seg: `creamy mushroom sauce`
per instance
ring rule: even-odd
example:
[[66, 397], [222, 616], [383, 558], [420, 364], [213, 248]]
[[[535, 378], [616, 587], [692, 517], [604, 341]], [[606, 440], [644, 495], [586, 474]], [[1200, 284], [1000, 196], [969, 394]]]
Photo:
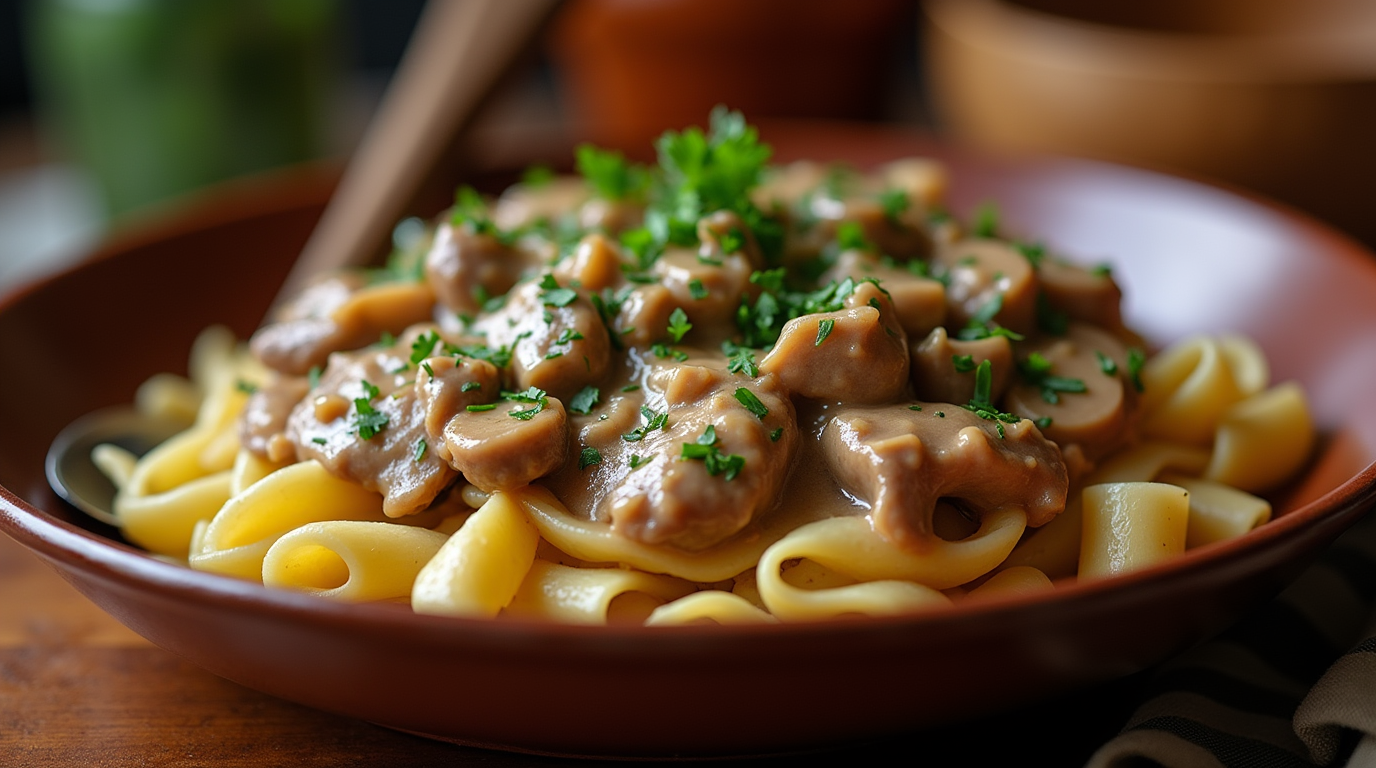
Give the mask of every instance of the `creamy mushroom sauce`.
[[1024, 508], [1033, 527], [1061, 512], [1070, 481], [1134, 438], [1139, 353], [1119, 314], [1120, 292], [1108, 271], [1061, 262], [1036, 245], [1004, 239], [988, 210], [968, 229], [941, 210], [945, 172], [928, 159], [900, 160], [865, 174], [814, 163], [765, 168], [768, 151], [736, 115], [718, 114], [711, 133], [667, 134], [660, 144], [661, 167], [651, 171], [587, 147], [580, 150], [582, 177], [531, 179], [489, 202], [466, 190], [416, 249], [398, 252], [390, 273], [328, 277], [312, 287], [252, 339], [252, 351], [278, 375], [252, 397], [240, 424], [245, 446], [275, 463], [314, 458], [336, 474], [383, 493], [388, 516], [420, 513], [460, 478], [486, 491], [544, 483], [579, 517], [609, 523], [617, 535], [697, 551], [750, 531], [765, 515], [791, 515], [800, 523], [827, 516], [871, 514], [880, 534], [919, 548], [941, 500], [971, 518], [1004, 505]]

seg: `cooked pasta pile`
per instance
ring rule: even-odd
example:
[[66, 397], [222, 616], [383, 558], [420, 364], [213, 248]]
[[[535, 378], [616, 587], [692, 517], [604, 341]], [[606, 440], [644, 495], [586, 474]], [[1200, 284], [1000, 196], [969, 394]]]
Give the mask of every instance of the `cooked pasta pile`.
[[1111, 576], [1246, 533], [1271, 517], [1263, 493], [1287, 481], [1306, 461], [1315, 438], [1303, 392], [1293, 382], [1272, 386], [1264, 355], [1239, 336], [1187, 338], [1150, 358], [1119, 316], [1119, 290], [1107, 268], [1078, 266], [1001, 232], [992, 207], [964, 226], [941, 209], [944, 170], [927, 159], [900, 160], [867, 174], [810, 163], [768, 168], [769, 150], [736, 113], [715, 112], [711, 132], [690, 129], [661, 138], [659, 168], [638, 167], [615, 153], [580, 147], [577, 178], [534, 172], [494, 201], [463, 189], [451, 211], [399, 248], [386, 271], [325, 277], [244, 346], [220, 328], [205, 332], [193, 348], [190, 379], [157, 375], [138, 394], [141, 409], [195, 418], [191, 427], [140, 459], [107, 445], [94, 457], [120, 488], [114, 510], [129, 541], [202, 570], [348, 601], [406, 601], [416, 612], [473, 617], [527, 617], [579, 623], [777, 622], [926, 611], [959, 600], [1052, 589], [1054, 580]]

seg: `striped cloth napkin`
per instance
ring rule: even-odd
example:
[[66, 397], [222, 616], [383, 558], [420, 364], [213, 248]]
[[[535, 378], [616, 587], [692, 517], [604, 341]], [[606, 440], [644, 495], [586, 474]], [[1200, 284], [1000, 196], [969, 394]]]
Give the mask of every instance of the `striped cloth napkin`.
[[1376, 766], [1376, 514], [1370, 514], [1340, 538], [1287, 590], [1224, 634], [1161, 666], [1145, 700], [1120, 734], [1093, 754], [1086, 768], [1142, 768], [1154, 765], [1181, 768], [1200, 766], [1306, 768], [1317, 766]]

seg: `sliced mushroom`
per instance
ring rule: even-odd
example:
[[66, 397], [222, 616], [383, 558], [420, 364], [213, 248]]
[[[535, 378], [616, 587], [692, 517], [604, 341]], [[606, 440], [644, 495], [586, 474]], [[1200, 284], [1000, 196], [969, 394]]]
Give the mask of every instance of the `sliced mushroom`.
[[466, 480], [484, 491], [508, 490], [523, 486], [555, 470], [565, 462], [568, 449], [568, 420], [563, 404], [555, 397], [543, 397], [534, 402], [500, 402], [492, 409], [477, 411], [466, 409], [456, 414], [443, 428], [444, 449], [450, 467], [462, 474]]
[[937, 250], [937, 259], [947, 272], [948, 327], [961, 327], [973, 319], [989, 315], [991, 308], [997, 308], [990, 318], [997, 324], [1023, 334], [1031, 332], [1034, 318], [1037, 283], [1030, 261], [1008, 243], [990, 239], [965, 239]]
[[[947, 310], [944, 285], [939, 281], [925, 276], [921, 270], [909, 269], [907, 265], [891, 262], [887, 264], [871, 252], [852, 249], [839, 254], [836, 264], [822, 276], [824, 280], [841, 281], [848, 277], [858, 281], [868, 278], [876, 279], [887, 293], [895, 309], [899, 322], [910, 337], [922, 337], [944, 322]], [[925, 262], [908, 262], [925, 268]]]
[[607, 331], [594, 307], [574, 289], [530, 280], [512, 289], [503, 307], [479, 321], [474, 328], [485, 335], [489, 347], [511, 349], [510, 375], [517, 389], [540, 388], [559, 398], [567, 398], [588, 384], [601, 378], [610, 363], [611, 349]]
[[915, 391], [919, 399], [936, 402], [967, 403], [973, 398], [975, 391], [975, 369], [983, 361], [990, 361], [991, 381], [990, 399], [996, 401], [1007, 388], [1014, 368], [1012, 346], [1006, 337], [997, 335], [974, 340], [951, 339], [945, 328], [939, 326], [913, 347], [911, 373]]
[[1123, 330], [1121, 311], [1122, 293], [1109, 271], [1088, 268], [1045, 257], [1037, 269], [1041, 289], [1051, 307], [1064, 313], [1072, 320], [1097, 325], [1116, 332]]
[[1038, 380], [1037, 374], [1021, 376], [1002, 401], [1006, 410], [1037, 420], [1050, 419], [1043, 431], [1048, 438], [1057, 442], [1067, 454], [1079, 451], [1087, 461], [1094, 462], [1131, 440], [1137, 409], [1137, 392], [1128, 379], [1127, 352], [1123, 344], [1111, 334], [1092, 326], [1072, 322], [1065, 337], [1043, 336], [1018, 345], [1017, 354], [1024, 367], [1029, 356], [1035, 353], [1051, 364], [1045, 375], [1080, 383], [1085, 391], [1061, 391]]
[[1045, 439], [1026, 418], [1012, 423], [983, 418], [968, 409], [946, 404], [921, 402], [912, 404], [839, 408], [825, 423], [820, 440], [833, 475], [844, 488], [871, 504], [874, 526], [884, 537], [919, 551], [933, 538], [933, 517], [939, 499], [955, 499], [963, 508], [979, 513], [1016, 505], [1026, 511], [1029, 525], [1042, 525], [1064, 509], [1068, 485], [1067, 469], [1056, 445]]

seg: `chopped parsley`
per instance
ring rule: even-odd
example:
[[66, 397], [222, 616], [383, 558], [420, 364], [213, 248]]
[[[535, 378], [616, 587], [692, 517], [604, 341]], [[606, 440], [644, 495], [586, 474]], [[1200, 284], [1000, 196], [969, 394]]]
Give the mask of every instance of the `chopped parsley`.
[[910, 200], [908, 194], [900, 189], [890, 189], [880, 193], [879, 200], [886, 218], [891, 224], [898, 225], [900, 216], [910, 207]]
[[709, 291], [704, 285], [702, 281], [698, 279], [693, 279], [688, 285], [690, 296], [697, 301], [705, 298], [709, 295]]
[[962, 355], [953, 355], [952, 360], [953, 366], [956, 372], [961, 373], [965, 373], [976, 370], [976, 364], [971, 354], [964, 354]]
[[413, 459], [414, 464], [422, 461], [428, 452], [428, 446], [427, 442], [423, 437], [417, 440], [414, 448]]
[[546, 274], [542, 279], [539, 286], [542, 290], [540, 297], [544, 305], [559, 307], [565, 307], [577, 299], [578, 293], [570, 288], [560, 287], [557, 281], [552, 274]]
[[628, 162], [620, 152], [599, 149], [590, 144], [582, 144], [576, 148], [576, 166], [578, 171], [587, 181], [598, 197], [614, 201], [628, 199], [641, 193], [648, 184], [649, 176], [643, 167]]
[[410, 365], [417, 365], [433, 355], [435, 347], [441, 342], [440, 337], [437, 331], [432, 330], [418, 336], [411, 345], [411, 352], [409, 359]]
[[583, 448], [579, 456], [578, 467], [581, 470], [593, 465], [598, 465], [602, 463], [603, 458], [600, 452], [596, 448], [588, 446]]
[[314, 389], [318, 387], [322, 374], [322, 370], [320, 366], [312, 366], [309, 371], [307, 376], [310, 389]]
[[783, 427], [778, 427], [771, 432], [769, 436], [772, 442], [776, 442], [782, 437], [783, 433]]
[[976, 209], [971, 226], [972, 233], [978, 238], [994, 238], [998, 236], [1000, 215], [997, 205], [992, 202], [985, 202]]
[[876, 251], [877, 249], [865, 236], [864, 228], [857, 221], [844, 221], [837, 227], [836, 236], [837, 246], [842, 250], [855, 250]]
[[669, 336], [674, 343], [680, 343], [687, 332], [693, 327], [688, 321], [686, 314], [682, 308], [676, 308], [669, 316], [669, 323], [667, 329]]
[[733, 227], [719, 236], [719, 244], [723, 253], [728, 254], [738, 253], [743, 247], [745, 243], [745, 238], [739, 229]]
[[769, 413], [768, 409], [752, 391], [744, 387], [738, 387], [734, 393], [734, 398], [748, 410], [758, 418], [762, 420]]
[[1128, 350], [1127, 362], [1128, 366], [1129, 377], [1135, 389], [1141, 393], [1144, 389], [1144, 385], [1141, 379], [1141, 373], [1146, 360], [1145, 352], [1141, 349], [1135, 347]]
[[554, 343], [557, 344], [563, 344], [578, 340], [582, 340], [586, 337], [582, 333], [572, 328], [564, 328]]
[[243, 379], [237, 379], [235, 383], [235, 389], [246, 394], [252, 395], [259, 390], [258, 386], [250, 382]]
[[975, 371], [975, 386], [973, 395], [969, 403], [963, 406], [982, 419], [993, 421], [999, 437], [1003, 439], [1006, 435], [1004, 423], [1013, 424], [1020, 421], [1020, 417], [1013, 414], [999, 411], [992, 402], [992, 364], [989, 359], [980, 362]]
[[817, 335], [813, 346], [820, 346], [828, 337], [831, 333], [835, 324], [835, 320], [831, 318], [826, 318], [819, 321]]
[[648, 433], [658, 429], [663, 429], [667, 423], [667, 412], [661, 413], [656, 412], [647, 406], [641, 406], [641, 415], [646, 419], [646, 423], [631, 432], [622, 435], [623, 440], [630, 442], [640, 442]]
[[1036, 322], [1039, 329], [1051, 335], [1062, 336], [1067, 335], [1069, 328], [1069, 316], [1065, 312], [1058, 309], [1053, 306], [1045, 293], [1039, 292], [1036, 297], [1035, 312]]
[[360, 382], [366, 396], [352, 400], [355, 411], [352, 427], [354, 432], [360, 439], [369, 440], [388, 425], [390, 419], [388, 415], [377, 411], [371, 406], [371, 400], [379, 396], [380, 390], [365, 379]]
[[481, 389], [481, 383], [477, 381], [469, 381], [460, 386], [460, 392], [467, 392]]
[[1117, 363], [1108, 355], [1096, 349], [1095, 354], [1099, 362], [1101, 371], [1107, 376], [1113, 376], [1117, 374], [1118, 370]]
[[1037, 419], [1033, 420], [1033, 424], [1040, 430], [1044, 430], [1051, 426], [1053, 417], [1045, 416]]
[[621, 390], [623, 392], [631, 392], [636, 391], [640, 389], [640, 385], [636, 384], [629, 384], [622, 387]]
[[702, 460], [710, 476], [724, 475], [727, 482], [734, 480], [744, 468], [746, 458], [735, 454], [724, 454], [717, 445], [717, 438], [714, 425], [708, 425], [701, 436], [694, 443], [682, 443], [680, 460]]
[[1038, 269], [1045, 257], [1045, 248], [1041, 243], [1027, 242], [1017, 242], [1012, 244], [1015, 249], [1029, 262], [1033, 269]]
[[501, 394], [503, 398], [511, 402], [530, 404], [531, 408], [521, 409], [515, 409], [508, 411], [508, 415], [519, 420], [528, 421], [548, 406], [547, 392], [531, 385], [527, 390], [520, 392], [503, 391]]
[[661, 343], [656, 343], [651, 346], [651, 351], [657, 358], [662, 359], [672, 358], [680, 363], [689, 359], [689, 355], [683, 351], [670, 348], [667, 344]]
[[527, 187], [535, 189], [548, 186], [554, 178], [554, 172], [549, 166], [541, 164], [536, 164], [528, 167], [524, 172], [522, 178], [522, 184]]
[[1025, 382], [1039, 388], [1043, 401], [1054, 405], [1059, 403], [1061, 393], [1083, 393], [1088, 390], [1084, 380], [1051, 375], [1052, 363], [1040, 353], [1033, 352], [1023, 361], [1018, 364], [1019, 373]]
[[311, 438], [311, 442], [315, 444], [323, 445], [327, 443], [327, 441], [324, 437], [315, 437]]
[[600, 401], [600, 390], [592, 386], [586, 386], [570, 399], [569, 410], [575, 413], [583, 415], [588, 415], [591, 411]]
[[650, 457], [643, 457], [633, 453], [629, 458], [628, 463], [632, 470], [638, 469], [651, 461]]
[[732, 373], [742, 373], [752, 378], [759, 376], [759, 370], [754, 358], [754, 351], [748, 347], [737, 345], [728, 340], [722, 343], [722, 350], [728, 357], [728, 371]]
[[498, 406], [494, 403], [487, 404], [469, 405], [465, 407], [468, 412], [484, 412], [493, 410]]
[[483, 345], [466, 345], [459, 347], [446, 346], [447, 353], [485, 361], [499, 368], [504, 368], [510, 365], [512, 357], [512, 351], [510, 345], [504, 345], [496, 349]]

